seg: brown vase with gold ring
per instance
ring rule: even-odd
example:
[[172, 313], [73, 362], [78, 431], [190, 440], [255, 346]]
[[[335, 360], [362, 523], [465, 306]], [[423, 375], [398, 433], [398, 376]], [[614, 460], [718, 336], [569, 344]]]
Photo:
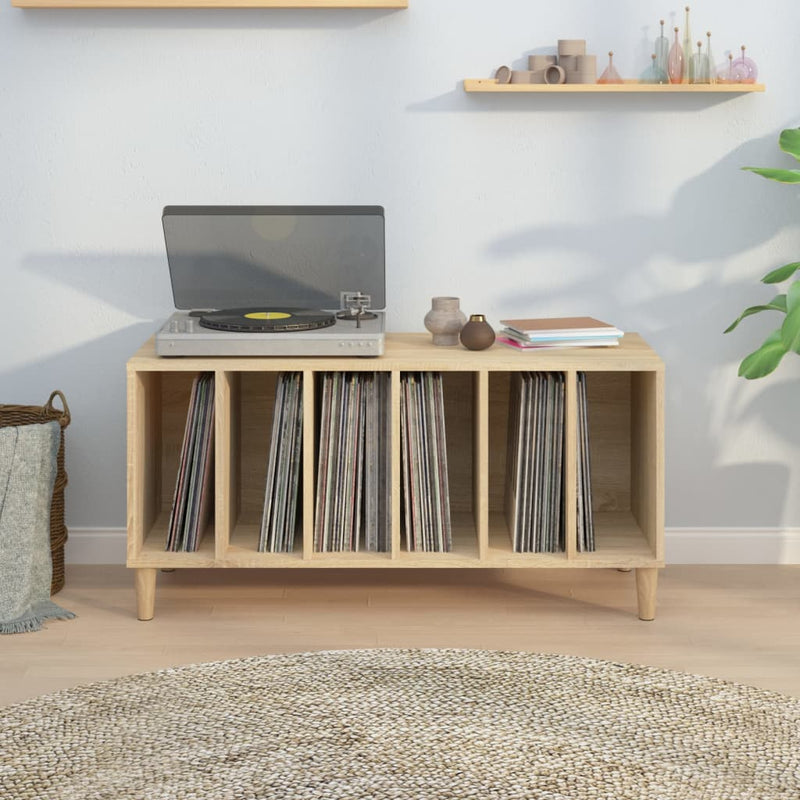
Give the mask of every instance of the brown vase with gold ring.
[[495, 332], [486, 320], [484, 314], [471, 314], [469, 319], [460, 331], [460, 340], [462, 345], [468, 349], [473, 350], [481, 350], [486, 349], [494, 343], [495, 339]]

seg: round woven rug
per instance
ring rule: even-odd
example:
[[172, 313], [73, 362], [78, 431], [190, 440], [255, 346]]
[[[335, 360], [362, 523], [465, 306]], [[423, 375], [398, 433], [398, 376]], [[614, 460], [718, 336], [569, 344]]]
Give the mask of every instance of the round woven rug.
[[0, 710], [0, 797], [18, 800], [128, 800], [320, 800], [324, 799], [517, 800], [646, 800], [797, 800], [800, 796], [800, 701], [749, 687], [661, 669], [555, 655], [464, 650], [362, 650], [280, 655], [187, 666], [67, 690]]

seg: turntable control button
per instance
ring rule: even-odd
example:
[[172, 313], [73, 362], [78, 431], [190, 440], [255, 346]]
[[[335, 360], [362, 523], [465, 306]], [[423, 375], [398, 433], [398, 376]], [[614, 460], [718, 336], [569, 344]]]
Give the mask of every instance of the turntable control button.
[[186, 319], [184, 325], [184, 331], [187, 333], [193, 333], [195, 329], [195, 321], [192, 319]]
[[174, 333], [180, 332], [179, 331], [179, 322], [176, 320], [172, 320], [169, 324], [169, 332]]

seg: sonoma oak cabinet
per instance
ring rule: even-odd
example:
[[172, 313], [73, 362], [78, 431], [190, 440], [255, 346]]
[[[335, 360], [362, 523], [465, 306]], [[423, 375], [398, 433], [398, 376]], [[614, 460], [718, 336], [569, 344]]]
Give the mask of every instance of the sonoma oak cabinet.
[[[387, 334], [383, 357], [279, 358], [158, 358], [151, 338], [127, 363], [128, 445], [128, 566], [135, 571], [138, 617], [144, 620], [153, 618], [157, 570], [180, 568], [614, 568], [635, 570], [639, 618], [650, 621], [655, 615], [657, 575], [664, 562], [664, 364], [639, 335], [630, 332], [614, 348], [565, 348], [522, 353], [498, 344], [481, 352], [432, 345], [429, 334]], [[389, 552], [315, 552], [313, 536], [318, 447], [317, 374], [328, 371], [381, 371], [390, 373], [391, 421], [391, 548]], [[566, 539], [564, 553], [514, 553], [505, 512], [506, 463], [511, 375], [520, 371], [558, 371], [565, 376], [565, 405], [563, 483]], [[453, 542], [451, 553], [422, 553], [408, 550], [401, 493], [400, 379], [404, 372], [439, 371], [443, 378]], [[282, 371], [302, 372], [304, 429], [298, 522], [293, 552], [261, 553], [258, 546], [277, 374]], [[165, 544], [192, 382], [200, 372], [215, 374], [213, 509], [196, 552], [165, 552]], [[577, 373], [586, 372], [596, 550], [579, 553], [577, 538]]]

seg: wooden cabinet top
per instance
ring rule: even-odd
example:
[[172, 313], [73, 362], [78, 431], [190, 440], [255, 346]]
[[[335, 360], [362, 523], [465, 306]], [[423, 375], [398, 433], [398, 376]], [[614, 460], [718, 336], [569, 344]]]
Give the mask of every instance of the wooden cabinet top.
[[541, 370], [564, 371], [572, 370], [591, 371], [664, 371], [663, 362], [638, 333], [626, 333], [618, 346], [589, 348], [569, 347], [522, 352], [498, 343], [484, 351], [470, 351], [461, 346], [443, 347], [433, 345], [429, 333], [386, 333], [384, 356], [377, 357], [156, 357], [154, 337], [150, 338], [127, 363], [130, 371], [161, 371], [166, 372], [227, 370], [231, 371], [330, 370], [375, 371], [506, 371]]

